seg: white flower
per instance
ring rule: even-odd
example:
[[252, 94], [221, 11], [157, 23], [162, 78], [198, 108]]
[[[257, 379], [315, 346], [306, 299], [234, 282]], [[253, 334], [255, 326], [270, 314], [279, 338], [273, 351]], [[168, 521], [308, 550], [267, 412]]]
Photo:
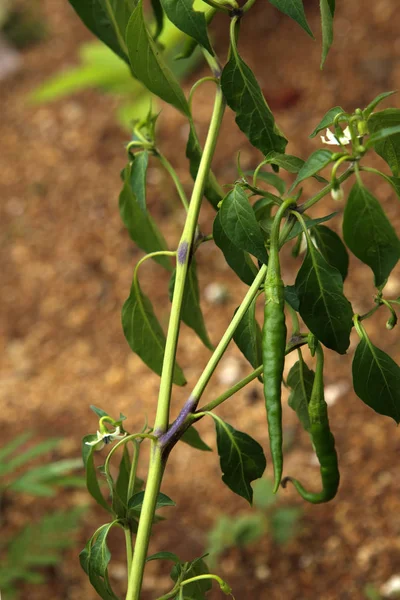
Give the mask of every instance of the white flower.
[[351, 143], [351, 135], [349, 127], [346, 127], [339, 139], [335, 135], [335, 134], [331, 132], [329, 128], [326, 129], [326, 136], [320, 136], [323, 143], [330, 145], [347, 145]]
[[117, 426], [114, 432], [105, 431], [104, 433], [97, 431], [97, 438], [90, 442], [86, 442], [85, 441], [86, 445], [93, 446], [95, 450], [101, 450], [105, 445], [110, 443], [116, 440], [120, 440], [126, 436], [126, 433], [121, 434], [120, 426]]
[[340, 186], [336, 188], [332, 188], [331, 192], [331, 196], [333, 199], [334, 200], [338, 202], [342, 201], [344, 197], [344, 193], [342, 188]]

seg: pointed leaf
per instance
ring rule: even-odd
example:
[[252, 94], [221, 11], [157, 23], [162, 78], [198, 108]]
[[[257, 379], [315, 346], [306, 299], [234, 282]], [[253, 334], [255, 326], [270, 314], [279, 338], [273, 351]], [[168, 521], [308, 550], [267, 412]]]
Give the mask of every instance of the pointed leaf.
[[117, 479], [115, 485], [115, 489], [116, 493], [121, 500], [124, 505], [127, 505], [128, 499], [128, 490], [130, 477], [131, 467], [131, 462], [130, 455], [128, 449], [127, 444], [125, 444], [123, 450], [119, 466], [118, 474]]
[[89, 30], [125, 61], [129, 64], [125, 40], [125, 31], [131, 12], [129, 4], [126, 0], [68, 0], [78, 15]]
[[342, 107], [336, 106], [328, 111], [314, 130], [308, 137], [313, 138], [321, 131], [328, 128], [334, 124], [334, 120], [337, 115], [345, 112]]
[[[334, 218], [338, 213], [334, 212], [324, 217], [313, 219], [306, 219], [305, 222], [307, 229], [311, 229], [312, 233], [313, 233], [317, 226]], [[286, 242], [296, 238], [303, 230], [300, 224], [297, 222], [294, 226], [292, 230], [286, 239]]]
[[310, 370], [307, 365], [303, 360], [299, 360], [294, 364], [289, 373], [287, 379], [287, 384], [291, 389], [288, 402], [289, 406], [295, 411], [303, 427], [308, 432], [310, 428], [310, 422], [308, 410], [308, 406], [310, 399], [315, 375], [314, 371]]
[[[99, 533], [87, 556], [81, 557], [81, 565], [83, 557], [88, 569], [89, 578], [91, 583], [103, 600], [118, 600], [110, 585], [108, 575], [108, 565], [111, 559], [111, 555], [106, 542], [108, 534], [111, 529], [116, 523], [115, 521], [104, 526]], [[84, 552], [87, 552], [86, 547]]]
[[364, 119], [368, 119], [378, 104], [385, 99], [390, 96], [396, 93], [396, 91], [388, 91], [390, 92], [385, 92], [380, 94], [364, 109], [363, 113]]
[[[377, 154], [385, 160], [391, 169], [394, 176], [399, 178], [400, 172], [400, 133], [396, 133], [375, 144], [374, 148]], [[372, 114], [368, 120], [368, 125], [371, 137], [381, 130], [398, 126], [400, 125], [400, 109], [385, 109], [385, 110]]]
[[[167, 249], [167, 244], [157, 226], [148, 212], [142, 208], [132, 188], [131, 175], [131, 168], [128, 164], [124, 172], [124, 185], [119, 197], [119, 208], [122, 221], [127, 229], [132, 240], [143, 250], [148, 253]], [[170, 260], [167, 257], [162, 256], [154, 258], [154, 260], [169, 271], [172, 269]]]
[[179, 440], [196, 449], [204, 451], [212, 451], [212, 449], [203, 441], [198, 432], [192, 425], [184, 433]]
[[[185, 286], [181, 312], [181, 320], [189, 327], [195, 331], [206, 347], [212, 350], [213, 346], [208, 336], [204, 321], [203, 315], [201, 310], [199, 289], [196, 264], [195, 259], [192, 259], [191, 265], [190, 265]], [[170, 301], [172, 298], [175, 282], [176, 271], [174, 271], [169, 285]]]
[[363, 337], [358, 345], [354, 356], [352, 368], [354, 389], [356, 393], [362, 401], [378, 413], [393, 418], [398, 425], [400, 422], [400, 368], [393, 360], [390, 356], [372, 344], [368, 337]]
[[327, 262], [341, 273], [343, 281], [346, 279], [348, 271], [349, 257], [346, 249], [340, 237], [333, 231], [327, 227], [322, 225], [319, 225], [311, 231], [311, 235], [315, 242], [319, 250]]
[[232, 51], [231, 56], [222, 73], [221, 84], [224, 95], [229, 106], [236, 114], [236, 123], [247, 137], [253, 146], [260, 150], [264, 155], [272, 151], [283, 153], [287, 144], [287, 140], [276, 126], [274, 118], [264, 97], [257, 81], [251, 70], [241, 58], [237, 52]]
[[299, 312], [299, 300], [297, 295], [296, 288], [294, 285], [289, 285], [285, 286], [284, 291], [285, 301], [297, 312]]
[[304, 164], [304, 160], [298, 157], [277, 152], [272, 151], [268, 153], [264, 160], [265, 160], [266, 164], [270, 164], [275, 165], [284, 169], [290, 173], [298, 173]]
[[189, 116], [190, 112], [188, 104], [183, 92], [177, 80], [162, 57], [159, 49], [151, 37], [146, 26], [143, 13], [143, 0], [139, 0], [129, 20], [126, 32], [126, 42], [128, 47], [129, 57], [133, 74], [153, 93], [185, 114]]
[[[130, 499], [128, 504], [128, 508], [133, 511], [139, 513], [141, 512], [143, 503], [144, 495], [144, 490], [133, 495]], [[156, 510], [164, 507], [171, 506], [176, 506], [176, 503], [172, 500], [166, 495], [160, 492], [157, 497], [156, 504]]]
[[99, 505], [109, 512], [111, 512], [111, 508], [102, 495], [98, 481], [98, 472], [95, 466], [93, 454], [94, 454], [94, 446], [87, 445], [86, 442], [90, 442], [95, 440], [98, 436], [90, 434], [82, 438], [82, 453], [86, 474], [86, 484], [89, 492]]
[[[257, 178], [274, 187], [278, 191], [280, 195], [284, 194], [286, 190], [286, 184], [284, 180], [280, 177], [274, 173], [262, 171], [260, 170], [258, 173]], [[253, 176], [254, 171], [246, 171], [245, 175], [249, 175]]]
[[303, 0], [269, 0], [271, 4], [278, 8], [282, 12], [290, 17], [294, 20], [313, 38], [314, 38], [313, 34], [307, 22], [306, 16], [304, 11]]
[[179, 29], [184, 33], [194, 39], [212, 55], [214, 54], [208, 37], [206, 20], [204, 12], [195, 10], [193, 6], [193, 0], [161, 0], [165, 12], [170, 21]]
[[249, 252], [265, 264], [268, 262], [268, 255], [266, 250], [262, 233], [246, 194], [240, 185], [236, 185], [232, 191], [227, 194], [222, 203], [219, 214], [221, 225], [225, 234], [238, 249]]
[[[202, 151], [192, 119], [190, 122], [190, 128], [188, 142], [186, 148], [186, 157], [189, 159], [191, 176], [195, 181], [202, 155]], [[219, 203], [223, 198], [220, 187], [212, 171], [210, 171], [207, 178], [204, 191], [205, 197], [216, 210]]]
[[[159, 375], [161, 375], [166, 338], [162, 328], [154, 313], [152, 305], [148, 297], [143, 294], [138, 283], [133, 283], [129, 297], [125, 302], [122, 309], [122, 325], [125, 336], [130, 347], [143, 361], [152, 370]], [[181, 368], [176, 364], [175, 365], [173, 381], [178, 385], [184, 385], [186, 382]]]
[[243, 497], [251, 504], [253, 496], [253, 490], [250, 484], [254, 480], [260, 478], [263, 474], [266, 467], [266, 459], [262, 448], [259, 443], [252, 438], [247, 434], [236, 430], [230, 425], [213, 413], [208, 413], [214, 420], [217, 436], [217, 444], [223, 481], [233, 492]]
[[146, 180], [149, 157], [148, 151], [144, 150], [135, 154], [130, 169], [129, 180], [131, 189], [142, 211], [146, 212], [147, 208], [146, 201]]
[[153, 40], [156, 41], [160, 36], [163, 30], [164, 26], [164, 11], [161, 4], [161, 0], [151, 0], [151, 4], [155, 20], [156, 26]]
[[146, 558], [146, 562], [149, 562], [153, 560], [170, 560], [174, 562], [174, 563], [178, 563], [180, 562], [179, 558], [176, 554], [166, 551], [160, 551]]
[[239, 249], [226, 235], [222, 227], [220, 217], [219, 211], [214, 219], [213, 230], [214, 243], [220, 248], [224, 255], [226, 262], [242, 281], [248, 285], [252, 284], [256, 275], [258, 270], [247, 252]]
[[262, 364], [262, 350], [261, 329], [256, 319], [255, 311], [256, 307], [256, 301], [254, 299], [241, 320], [234, 334], [233, 338], [237, 346], [253, 367], [255, 369]]
[[335, 9], [335, 0], [320, 0], [321, 23], [322, 25], [322, 54], [321, 63], [320, 67], [323, 68], [326, 59], [330, 48], [333, 42], [333, 21]]
[[328, 264], [312, 243], [308, 248], [304, 261], [297, 275], [295, 285], [300, 304], [299, 311], [304, 322], [313, 334], [326, 346], [341, 354], [345, 354], [350, 342], [350, 332], [352, 328], [352, 319], [353, 311], [350, 303], [343, 294], [343, 282], [342, 277], [338, 270]]
[[301, 168], [294, 183], [293, 184], [291, 189], [294, 189], [299, 183], [307, 178], [314, 176], [321, 170], [325, 167], [332, 162], [332, 158], [333, 152], [329, 150], [318, 150], [311, 154], [305, 163]]
[[375, 146], [380, 142], [391, 136], [395, 136], [396, 134], [400, 134], [400, 124], [395, 126], [386, 128], [378, 130], [378, 131], [370, 136], [364, 145], [368, 148]]
[[400, 257], [400, 242], [391, 224], [387, 218], [378, 200], [360, 183], [356, 182], [351, 189], [345, 209], [343, 223], [343, 235], [345, 243], [355, 256], [370, 267], [374, 274], [376, 287], [382, 286]]
[[[198, 558], [191, 563], [179, 563], [175, 564], [171, 571], [170, 575], [173, 581], [177, 582], [179, 578], [182, 581], [193, 578], [197, 576], [209, 573], [208, 567], [202, 558]], [[182, 588], [183, 592], [182, 598], [185, 600], [206, 600], [206, 593], [212, 589], [212, 579], [200, 579], [186, 585]]]

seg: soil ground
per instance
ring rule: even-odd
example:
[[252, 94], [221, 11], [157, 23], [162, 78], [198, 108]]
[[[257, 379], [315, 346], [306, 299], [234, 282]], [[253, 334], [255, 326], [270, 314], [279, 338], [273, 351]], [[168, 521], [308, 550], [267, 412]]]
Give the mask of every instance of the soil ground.
[[[128, 136], [115, 124], [115, 99], [92, 90], [46, 106], [29, 106], [28, 95], [45, 77], [76, 62], [79, 44], [90, 37], [66, 2], [45, 0], [41, 3], [51, 34], [45, 42], [24, 52], [22, 70], [0, 86], [1, 191], [1, 230], [0, 331], [2, 348], [0, 393], [2, 445], [24, 430], [33, 430], [38, 439], [56, 435], [63, 439], [55, 458], [79, 456], [81, 436], [96, 429], [96, 421], [88, 406], [95, 403], [114, 415], [124, 412], [131, 431], [142, 428], [145, 414], [153, 422], [159, 380], [128, 349], [120, 325], [120, 309], [129, 291], [133, 267], [141, 253], [133, 247], [118, 217], [119, 173], [125, 162], [124, 145]], [[400, 438], [395, 424], [364, 406], [351, 390], [351, 361], [356, 339], [345, 357], [329, 354], [327, 365], [331, 421], [340, 457], [342, 480], [337, 499], [324, 506], [306, 506], [291, 487], [278, 493], [281, 506], [301, 506], [303, 512], [299, 532], [284, 546], [275, 545], [269, 537], [241, 552], [230, 550], [222, 557], [217, 571], [230, 582], [237, 599], [306, 600], [362, 600], [367, 582], [378, 586], [400, 571], [399, 460]], [[305, 157], [319, 145], [307, 137], [327, 109], [338, 104], [349, 110], [366, 105], [377, 93], [397, 88], [400, 80], [400, 49], [397, 0], [337, 2], [336, 41], [323, 72], [319, 70], [320, 50], [319, 19], [316, 1], [305, 3], [318, 42], [314, 42], [294, 23], [260, 0], [243, 23], [240, 47], [246, 61], [254, 67], [279, 124], [291, 140], [286, 152]], [[239, 515], [250, 511], [244, 500], [233, 495], [221, 482], [216, 453], [201, 454], [184, 445], [172, 453], [162, 489], [178, 503], [176, 509], [168, 509], [170, 518], [155, 528], [150, 551], [171, 550], [187, 561], [201, 554], [207, 544], [207, 532], [221, 515]], [[229, 291], [228, 303], [219, 306], [201, 299], [212, 342], [217, 342], [246, 289], [227, 268], [218, 250], [206, 243], [198, 253], [201, 289], [212, 281], [224, 284]], [[23, 587], [21, 597], [31, 600], [46, 598], [78, 600], [96, 597], [79, 566], [76, 548], [48, 574], [48, 585]], [[267, 450], [268, 444], [261, 386], [255, 383], [221, 407], [218, 413], [235, 426], [252, 434]], [[155, 161], [151, 166], [148, 204], [173, 248], [182, 226], [182, 213], [172, 185]], [[221, 182], [231, 183], [235, 178], [235, 155], [241, 149], [242, 168], [254, 168], [261, 158], [238, 130], [228, 110], [213, 166]], [[290, 440], [284, 473], [299, 474], [307, 485], [319, 486], [319, 476], [308, 440], [291, 410], [284, 406], [285, 437]], [[166, 106], [160, 117], [159, 144], [175, 166], [189, 193], [191, 183], [184, 154], [187, 131], [183, 117]], [[173, 411], [175, 416], [208, 358], [208, 352], [184, 326], [177, 356], [189, 382], [187, 388], [174, 390]], [[12, 537], [18, 529], [56, 504], [18, 495], [4, 513], [4, 535]], [[356, 312], [366, 312], [373, 303], [372, 277], [368, 269], [352, 258], [346, 292]], [[164, 326], [168, 320], [167, 277], [156, 264], [146, 264], [140, 277]], [[386, 332], [383, 310], [367, 326], [373, 340], [399, 361], [398, 330]], [[204, 396], [208, 401], [224, 390], [222, 374], [234, 363], [240, 377], [248, 373], [246, 363], [231, 346]], [[154, 562], [146, 574], [143, 599], [154, 599], [169, 588], [168, 574], [161, 563]], [[195, 94], [196, 120], [202, 136], [206, 131], [214, 88], [208, 83]], [[399, 205], [387, 184], [375, 181], [371, 185], [400, 234]], [[104, 513], [90, 505], [75, 547], [81, 549], [89, 536], [104, 520]], [[112, 543], [115, 559], [113, 572], [122, 595], [125, 566], [120, 539]], [[85, 491], [68, 491], [57, 497], [57, 506], [73, 506], [89, 502]], [[312, 212], [316, 217], [338, 210], [339, 214], [331, 225], [339, 231], [343, 206], [327, 199]], [[227, 21], [222, 17], [215, 25], [216, 48], [225, 56]], [[284, 275], [291, 283], [300, 264], [285, 250]], [[213, 424], [201, 421], [199, 429], [205, 441], [215, 448]], [[396, 269], [387, 285], [392, 297], [400, 295], [400, 271]], [[210, 233], [213, 211], [206, 205], [201, 215], [201, 230]], [[200, 69], [185, 82], [185, 89], [208, 71]], [[319, 186], [306, 184], [305, 195]], [[268, 458], [267, 476], [273, 472]], [[288, 358], [287, 371], [295, 360]], [[396, 95], [391, 105], [400, 105]]]

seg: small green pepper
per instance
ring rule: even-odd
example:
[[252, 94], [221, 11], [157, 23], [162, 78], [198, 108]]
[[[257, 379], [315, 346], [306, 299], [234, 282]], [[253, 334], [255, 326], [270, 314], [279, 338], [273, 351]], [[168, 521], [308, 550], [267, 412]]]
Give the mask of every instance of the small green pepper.
[[273, 222], [270, 239], [270, 252], [267, 273], [265, 283], [265, 302], [264, 323], [262, 337], [264, 393], [267, 416], [271, 453], [274, 470], [274, 494], [278, 490], [282, 476], [283, 462], [282, 439], [282, 421], [281, 388], [283, 374], [287, 331], [285, 322], [284, 301], [284, 285], [281, 278], [279, 258], [279, 236], [281, 220], [288, 207], [296, 203], [293, 199], [288, 199], [279, 207]]
[[339, 486], [340, 476], [334, 437], [330, 431], [327, 407], [324, 396], [323, 368], [324, 364], [324, 357], [321, 345], [317, 343], [316, 350], [317, 360], [315, 377], [308, 409], [310, 422], [310, 434], [315, 451], [320, 464], [320, 470], [322, 482], [322, 491], [318, 493], [308, 492], [298, 480], [287, 477], [282, 480], [282, 487], [286, 487], [287, 482], [291, 481], [300, 495], [307, 501], [315, 504], [327, 502], [334, 498], [337, 492]]

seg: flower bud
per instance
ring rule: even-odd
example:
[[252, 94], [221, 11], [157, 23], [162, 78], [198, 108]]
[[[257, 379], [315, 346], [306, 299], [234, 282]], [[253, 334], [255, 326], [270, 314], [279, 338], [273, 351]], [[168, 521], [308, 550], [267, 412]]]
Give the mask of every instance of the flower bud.
[[336, 186], [338, 187], [332, 187], [331, 192], [331, 196], [333, 199], [334, 200], [338, 202], [342, 201], [344, 197], [344, 193], [342, 187], [339, 185]]
[[357, 121], [357, 129], [360, 136], [364, 136], [364, 135], [368, 134], [368, 129], [367, 122], [364, 120], [359, 120], [361, 121]]

